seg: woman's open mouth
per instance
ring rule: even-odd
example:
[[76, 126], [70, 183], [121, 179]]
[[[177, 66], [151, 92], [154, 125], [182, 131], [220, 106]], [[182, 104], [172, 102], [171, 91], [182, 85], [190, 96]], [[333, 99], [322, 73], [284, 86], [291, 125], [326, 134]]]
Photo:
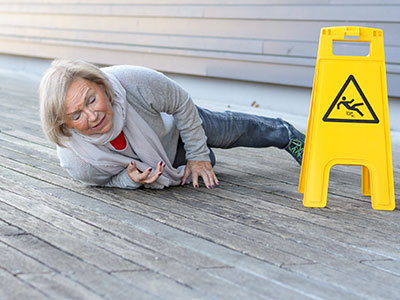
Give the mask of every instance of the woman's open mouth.
[[100, 128], [104, 125], [106, 117], [106, 115], [104, 115], [100, 122], [94, 126], [93, 125], [92, 129], [96, 129]]

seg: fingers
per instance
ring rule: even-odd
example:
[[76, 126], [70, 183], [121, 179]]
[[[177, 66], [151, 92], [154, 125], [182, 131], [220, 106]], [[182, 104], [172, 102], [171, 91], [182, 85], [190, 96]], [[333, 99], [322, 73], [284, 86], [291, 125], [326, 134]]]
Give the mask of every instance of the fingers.
[[181, 186], [185, 185], [186, 182], [191, 173], [191, 172], [190, 168], [186, 167], [185, 166], [184, 174], [181, 180]]
[[[192, 175], [192, 183], [195, 188], [199, 188], [199, 178], [202, 178], [203, 182], [208, 189], [212, 189], [219, 185], [218, 179], [214, 172], [213, 168], [209, 162], [205, 161], [193, 161], [189, 160], [185, 168], [184, 174], [181, 180], [181, 185], [185, 184], [190, 175]], [[135, 182], [141, 184], [150, 184], [155, 182], [161, 176], [165, 169], [165, 162], [160, 162], [158, 163], [155, 170], [153, 172], [153, 168], [149, 168], [142, 172], [142, 171], [137, 168], [136, 164], [133, 160], [127, 168], [128, 174], [131, 179]]]
[[[200, 177], [202, 178], [205, 185], [208, 189], [212, 189], [216, 188], [219, 184], [219, 182], [213, 170], [208, 170], [208, 171], [200, 173], [199, 176]], [[198, 183], [197, 186], [198, 188]]]
[[195, 170], [195, 172], [193, 172], [192, 177], [192, 181], [193, 187], [198, 188], [199, 188], [198, 178], [198, 174]]
[[162, 174], [165, 168], [165, 163], [161, 162], [158, 163], [155, 172], [151, 172], [154, 170], [151, 168], [149, 168], [142, 172], [136, 167], [136, 164], [133, 160], [128, 166], [127, 170], [128, 172], [128, 176], [135, 182], [141, 184], [149, 184], [153, 183], [158, 180], [158, 179]]
[[203, 180], [205, 185], [208, 189], [212, 189], [216, 187], [217, 185], [217, 184], [214, 179], [215, 174], [214, 174], [213, 170], [212, 172], [206, 172], [206, 174], [200, 176], [204, 179]]
[[185, 183], [189, 175], [192, 174], [192, 183], [195, 188], [199, 187], [198, 181], [200, 176], [202, 178], [205, 185], [208, 189], [212, 189], [219, 185], [219, 182], [216, 176], [210, 163], [206, 161], [193, 161], [189, 160], [186, 166], [184, 175], [182, 178], [182, 185]]
[[216, 175], [215, 175], [214, 171], [211, 166], [210, 169], [208, 169], [204, 172], [200, 174], [204, 182], [205, 186], [209, 189], [213, 189], [220, 184], [219, 183], [219, 182]]
[[142, 173], [138, 173], [136, 177], [138, 181], [143, 182], [147, 180], [152, 171], [152, 168], [149, 168], [147, 169]]
[[128, 166], [127, 171], [128, 169], [128, 174], [129, 172], [134, 173], [139, 173], [139, 171], [136, 166], [136, 164], [133, 160]]
[[165, 167], [166, 166], [164, 162], [160, 161], [157, 165], [156, 171], [154, 172], [158, 173], [160, 172], [162, 173], [164, 171]]
[[219, 186], [220, 184], [220, 183], [214, 171], [213, 173], [213, 179], [216, 185]]

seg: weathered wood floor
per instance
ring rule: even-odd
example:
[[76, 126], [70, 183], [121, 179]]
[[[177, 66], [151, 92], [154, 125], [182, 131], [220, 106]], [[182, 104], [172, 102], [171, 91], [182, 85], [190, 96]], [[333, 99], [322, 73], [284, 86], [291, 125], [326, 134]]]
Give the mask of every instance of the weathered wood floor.
[[[0, 74], [0, 299], [271, 299], [400, 299], [400, 211], [386, 212], [372, 210], [369, 198], [362, 196], [360, 190], [361, 180], [359, 167], [336, 168], [332, 170], [327, 207], [322, 209], [311, 209], [302, 207], [302, 195], [296, 191], [300, 169], [285, 152], [272, 149], [240, 149], [216, 152], [219, 161], [215, 169], [222, 184], [220, 188], [210, 191], [203, 188], [196, 190], [188, 186], [159, 191], [143, 190], [134, 191], [100, 188], [86, 188], [69, 178], [59, 166], [54, 147], [44, 139], [39, 125], [37, 92], [37, 81], [29, 80], [18, 74]], [[399, 152], [394, 152], [395, 182], [399, 180]], [[400, 196], [398, 187], [395, 196]]]

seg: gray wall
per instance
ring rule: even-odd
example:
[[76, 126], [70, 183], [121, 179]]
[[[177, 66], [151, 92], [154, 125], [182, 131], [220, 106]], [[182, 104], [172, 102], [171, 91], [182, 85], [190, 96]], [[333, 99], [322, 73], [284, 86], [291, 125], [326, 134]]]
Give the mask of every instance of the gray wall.
[[400, 1], [356, 0], [276, 0], [232, 1], [150, 0], [120, 0], [116, 1], [96, 0], [48, 0], [44, 1], [36, 0], [10, 1], [0, 0], [0, 53], [47, 58], [61, 57], [66, 58], [77, 58], [101, 64], [137, 64], [167, 72], [309, 87], [312, 83], [320, 29], [322, 27], [347, 25], [373, 27], [383, 29], [385, 46], [389, 95], [400, 97]]

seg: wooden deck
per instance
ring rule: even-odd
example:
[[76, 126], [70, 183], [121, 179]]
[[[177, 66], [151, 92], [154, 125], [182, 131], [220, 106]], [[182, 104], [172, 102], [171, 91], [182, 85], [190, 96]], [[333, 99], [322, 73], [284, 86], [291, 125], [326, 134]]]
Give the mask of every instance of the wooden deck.
[[[400, 214], [398, 209], [391, 212], [373, 211], [368, 197], [362, 196], [360, 171], [358, 167], [335, 167], [331, 174], [327, 207], [322, 209], [304, 208], [297, 186], [300, 169], [285, 152], [272, 149], [241, 149], [216, 151], [218, 163], [215, 169], [222, 184], [220, 188], [213, 190], [176, 187], [160, 191], [144, 190], [133, 191], [107, 188], [87, 188], [69, 178], [59, 166], [54, 147], [45, 140], [41, 132], [38, 114], [37, 81], [28, 79], [20, 74], [0, 73], [0, 299], [284, 299], [400, 299]], [[399, 180], [399, 152], [394, 152], [395, 182]], [[395, 195], [399, 197], [398, 186]]]

